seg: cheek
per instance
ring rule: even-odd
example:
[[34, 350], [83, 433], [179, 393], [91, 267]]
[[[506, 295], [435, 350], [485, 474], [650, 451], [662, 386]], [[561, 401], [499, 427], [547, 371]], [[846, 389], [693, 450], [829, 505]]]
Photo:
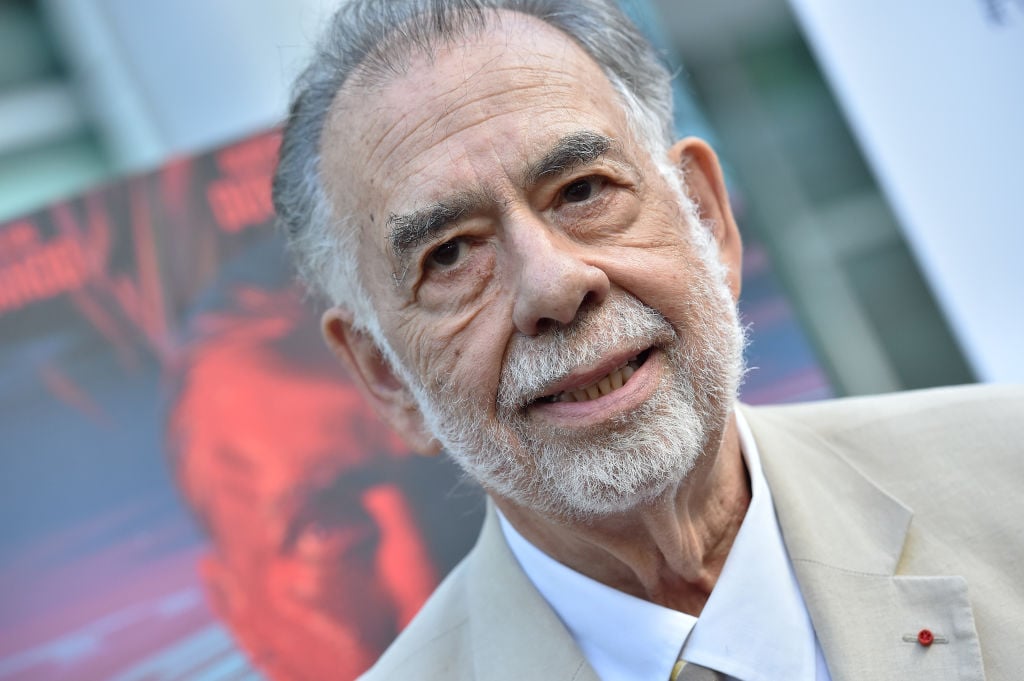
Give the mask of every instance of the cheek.
[[418, 292], [420, 302], [398, 330], [404, 347], [411, 349], [408, 363], [427, 386], [433, 380], [450, 383], [459, 379], [460, 374], [468, 374], [475, 384], [492, 370], [499, 374], [502, 354], [511, 331], [511, 287], [500, 267], [496, 249], [489, 245], [482, 248], [481, 253], [448, 279], [436, 279]]
[[700, 304], [698, 281], [707, 276], [704, 266], [686, 244], [677, 238], [652, 243], [646, 246], [638, 246], [621, 249], [614, 257], [608, 260], [604, 268], [613, 283], [661, 314], [676, 328], [691, 327], [701, 316], [695, 306]]
[[422, 315], [425, 319], [417, 321], [415, 330], [405, 337], [406, 347], [414, 349], [414, 356], [409, 358], [409, 363], [427, 389], [452, 388], [460, 394], [485, 394], [496, 387], [508, 334], [511, 313], [497, 295], [482, 301], [454, 317], [438, 315]]

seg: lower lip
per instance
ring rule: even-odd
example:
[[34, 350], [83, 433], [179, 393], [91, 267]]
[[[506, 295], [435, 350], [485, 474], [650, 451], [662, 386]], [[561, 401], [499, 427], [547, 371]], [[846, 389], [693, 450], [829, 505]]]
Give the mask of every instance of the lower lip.
[[632, 375], [622, 387], [598, 398], [581, 402], [542, 402], [533, 404], [530, 408], [530, 412], [537, 417], [572, 428], [582, 428], [600, 423], [610, 418], [635, 409], [648, 400], [657, 389], [663, 356], [658, 350], [652, 349], [647, 359]]

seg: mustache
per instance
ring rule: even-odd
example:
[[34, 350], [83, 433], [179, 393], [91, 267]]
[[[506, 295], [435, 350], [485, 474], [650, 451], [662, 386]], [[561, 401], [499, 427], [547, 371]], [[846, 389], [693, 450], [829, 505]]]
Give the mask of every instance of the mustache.
[[532, 337], [518, 336], [513, 339], [506, 353], [498, 390], [497, 405], [499, 411], [515, 411], [548, 394], [548, 387], [563, 379], [574, 371], [595, 364], [610, 353], [625, 348], [634, 348], [639, 352], [652, 346], [668, 343], [675, 337], [674, 329], [660, 313], [629, 294], [620, 294], [583, 310], [570, 325], [552, 328]]

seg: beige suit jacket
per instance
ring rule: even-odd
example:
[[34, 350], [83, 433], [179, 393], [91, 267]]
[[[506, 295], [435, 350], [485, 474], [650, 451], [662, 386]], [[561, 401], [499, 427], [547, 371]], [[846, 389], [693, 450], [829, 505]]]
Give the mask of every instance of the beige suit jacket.
[[[771, 408], [742, 408], [757, 442], [785, 540], [833, 680], [1024, 680], [1024, 389], [971, 387]], [[489, 513], [476, 546], [451, 574], [365, 679], [598, 680], [562, 623], [526, 577], [506, 545], [493, 512]], [[925, 628], [949, 641], [926, 647], [903, 640]]]

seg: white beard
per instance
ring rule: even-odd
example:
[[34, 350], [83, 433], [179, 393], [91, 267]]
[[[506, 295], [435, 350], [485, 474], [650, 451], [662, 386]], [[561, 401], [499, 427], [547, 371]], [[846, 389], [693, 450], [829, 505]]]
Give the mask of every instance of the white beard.
[[[547, 516], [580, 520], [627, 510], [652, 500], [687, 477], [702, 454], [718, 446], [742, 377], [744, 336], [714, 243], [694, 220], [691, 232], [698, 262], [687, 264], [693, 276], [688, 298], [695, 317], [677, 332], [662, 315], [627, 293], [615, 292], [597, 306], [582, 310], [572, 324], [531, 337], [515, 337], [506, 354], [497, 401], [497, 419], [492, 418], [484, 405], [459, 391], [459, 386], [437, 382], [429, 390], [417, 381], [411, 382], [414, 394], [432, 432], [466, 473], [490, 492]], [[668, 370], [654, 395], [637, 409], [590, 429], [558, 429], [532, 420], [525, 404], [577, 368], [587, 366], [624, 347], [643, 348], [653, 346], [664, 353]]]

